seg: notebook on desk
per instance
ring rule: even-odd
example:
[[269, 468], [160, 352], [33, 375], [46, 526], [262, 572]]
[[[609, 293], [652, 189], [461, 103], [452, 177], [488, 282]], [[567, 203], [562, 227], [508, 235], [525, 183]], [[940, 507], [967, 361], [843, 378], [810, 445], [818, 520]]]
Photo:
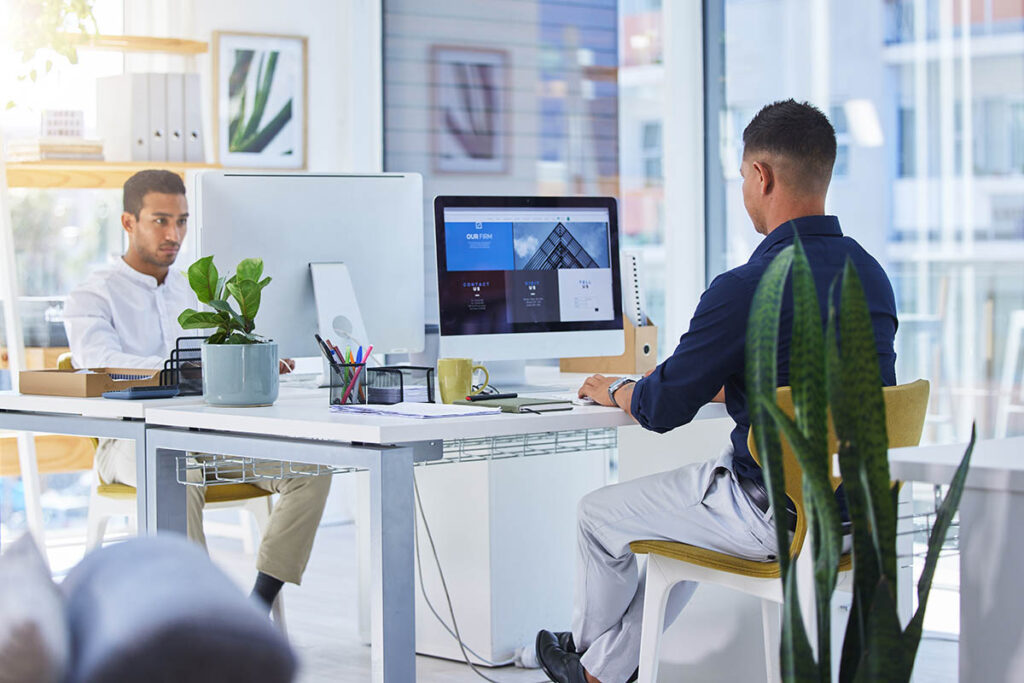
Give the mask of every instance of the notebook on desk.
[[460, 404], [500, 408], [502, 412], [511, 413], [540, 413], [572, 410], [573, 406], [572, 401], [556, 398], [518, 397], [517, 398], [489, 399], [477, 400], [470, 402], [465, 399], [456, 400], [453, 404]]

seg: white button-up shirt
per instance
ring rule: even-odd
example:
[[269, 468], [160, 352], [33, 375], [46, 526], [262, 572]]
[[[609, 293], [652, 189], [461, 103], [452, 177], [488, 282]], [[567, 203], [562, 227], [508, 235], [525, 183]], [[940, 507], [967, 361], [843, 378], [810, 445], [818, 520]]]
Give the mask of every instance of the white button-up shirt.
[[197, 331], [185, 332], [176, 320], [184, 308], [197, 308], [197, 300], [184, 274], [172, 268], [161, 285], [154, 277], [139, 272], [120, 259], [94, 272], [87, 281], [69, 295], [64, 308], [64, 321], [74, 366], [78, 368], [101, 367], [120, 367], [160, 369], [174, 347], [178, 337], [197, 334]]

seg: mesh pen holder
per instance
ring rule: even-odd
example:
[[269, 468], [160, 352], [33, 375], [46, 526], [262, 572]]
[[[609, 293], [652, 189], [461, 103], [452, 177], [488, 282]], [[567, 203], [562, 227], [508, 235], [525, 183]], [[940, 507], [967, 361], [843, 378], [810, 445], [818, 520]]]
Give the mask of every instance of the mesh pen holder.
[[367, 372], [365, 363], [337, 363], [331, 365], [329, 396], [331, 405], [358, 404], [366, 403], [366, 378]]
[[434, 403], [434, 391], [433, 368], [416, 366], [388, 366], [367, 369], [366, 390], [368, 404], [393, 404], [401, 402], [411, 402]]

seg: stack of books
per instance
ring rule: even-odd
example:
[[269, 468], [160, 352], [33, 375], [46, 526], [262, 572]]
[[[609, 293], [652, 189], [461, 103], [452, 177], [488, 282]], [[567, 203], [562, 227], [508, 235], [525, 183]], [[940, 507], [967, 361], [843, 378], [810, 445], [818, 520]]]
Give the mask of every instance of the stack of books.
[[8, 162], [32, 162], [60, 160], [103, 161], [104, 157], [102, 140], [73, 137], [39, 137], [13, 140], [7, 142], [7, 150], [6, 157]]

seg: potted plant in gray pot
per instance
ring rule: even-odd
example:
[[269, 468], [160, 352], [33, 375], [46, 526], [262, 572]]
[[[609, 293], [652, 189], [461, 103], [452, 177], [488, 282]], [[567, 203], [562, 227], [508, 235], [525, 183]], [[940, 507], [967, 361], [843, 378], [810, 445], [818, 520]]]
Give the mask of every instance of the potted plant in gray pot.
[[[277, 399], [279, 387], [279, 364], [277, 343], [254, 333], [254, 319], [259, 309], [262, 291], [271, 281], [271, 277], [263, 277], [263, 259], [247, 258], [238, 264], [235, 274], [229, 277], [221, 276], [213, 262], [213, 255], [198, 259], [188, 270], [188, 280], [199, 301], [214, 310], [198, 311], [188, 308], [180, 314], [178, 320], [183, 329], [214, 329], [202, 345], [201, 354], [204, 399], [212, 405], [251, 406], [270, 405]], [[237, 312], [228, 299], [234, 299], [238, 307]]]

